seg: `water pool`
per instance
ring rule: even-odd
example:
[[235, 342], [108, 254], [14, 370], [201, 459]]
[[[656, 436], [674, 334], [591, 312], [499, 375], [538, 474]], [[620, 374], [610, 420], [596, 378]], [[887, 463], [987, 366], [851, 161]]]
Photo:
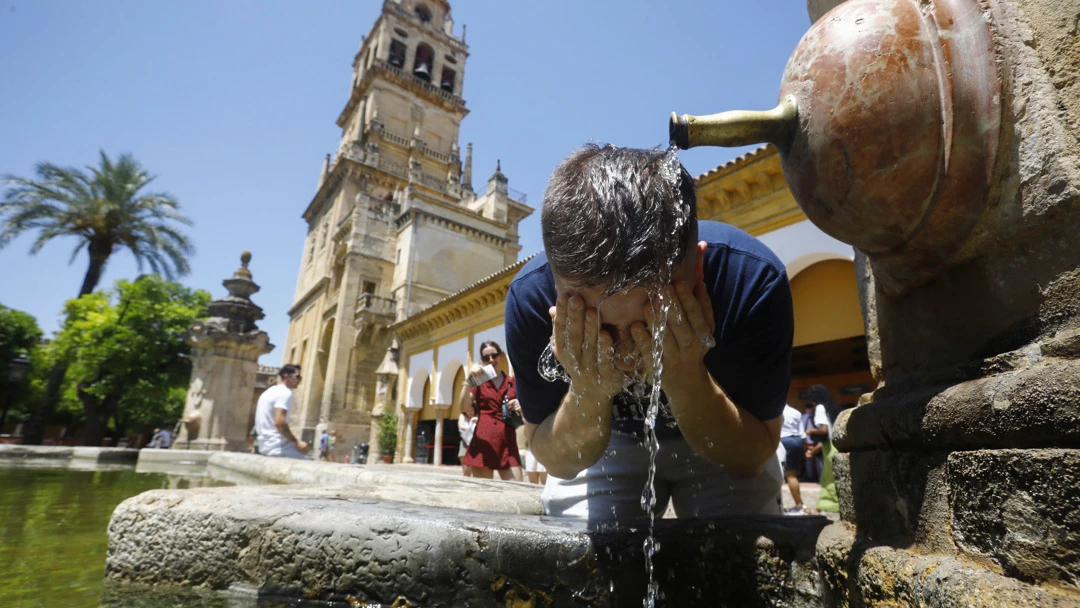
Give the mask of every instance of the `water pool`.
[[101, 605], [109, 518], [116, 506], [125, 499], [151, 489], [233, 485], [209, 477], [189, 474], [137, 473], [132, 466], [96, 467], [89, 470], [72, 469], [65, 461], [43, 465], [28, 463], [0, 465], [0, 606], [95, 608]]

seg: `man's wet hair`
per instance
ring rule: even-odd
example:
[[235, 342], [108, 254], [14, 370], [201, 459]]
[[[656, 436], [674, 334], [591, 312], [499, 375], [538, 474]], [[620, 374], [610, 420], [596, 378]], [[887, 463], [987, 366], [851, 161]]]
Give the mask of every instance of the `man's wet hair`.
[[300, 373], [300, 366], [293, 364], [286, 364], [281, 367], [279, 371], [279, 376], [283, 378], [288, 375], [294, 375]]
[[680, 262], [697, 236], [696, 199], [692, 178], [671, 150], [624, 148], [587, 144], [567, 157], [553, 172], [544, 195], [541, 218], [544, 246], [551, 269], [575, 287], [601, 288], [609, 295], [637, 285], [656, 287], [670, 280], [671, 265]]

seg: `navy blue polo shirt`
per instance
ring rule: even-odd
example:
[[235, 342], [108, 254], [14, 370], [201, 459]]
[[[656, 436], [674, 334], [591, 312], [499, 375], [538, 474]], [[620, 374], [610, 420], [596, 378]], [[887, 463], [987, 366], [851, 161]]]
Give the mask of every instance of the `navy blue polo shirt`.
[[[706, 354], [704, 362], [712, 377], [735, 403], [762, 421], [781, 417], [790, 383], [790, 364], [793, 336], [793, 311], [790, 287], [784, 266], [770, 249], [754, 237], [732, 226], [718, 222], [700, 221], [698, 238], [708, 243], [704, 261], [704, 281], [712, 299], [716, 346]], [[569, 386], [561, 381], [549, 382], [539, 375], [538, 364], [552, 334], [552, 322], [548, 311], [555, 303], [557, 294], [546, 255], [543, 251], [526, 264], [511, 283], [506, 301], [505, 324], [507, 351], [514, 369], [519, 400], [526, 420], [537, 425], [557, 410]], [[612, 430], [637, 435], [642, 433], [648, 390], [634, 392], [646, 395], [644, 400], [625, 392], [614, 399]], [[657, 431], [660, 436], [678, 435], [678, 429], [662, 395], [661, 413], [657, 420]]]

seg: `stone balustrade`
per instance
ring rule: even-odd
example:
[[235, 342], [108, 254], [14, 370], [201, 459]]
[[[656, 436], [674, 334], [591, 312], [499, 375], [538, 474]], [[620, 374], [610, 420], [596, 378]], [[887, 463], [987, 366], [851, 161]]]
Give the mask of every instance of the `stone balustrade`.
[[380, 296], [373, 294], [363, 294], [357, 299], [356, 310], [356, 314], [369, 313], [377, 315], [383, 315], [392, 317], [394, 314], [396, 302], [394, 298]]

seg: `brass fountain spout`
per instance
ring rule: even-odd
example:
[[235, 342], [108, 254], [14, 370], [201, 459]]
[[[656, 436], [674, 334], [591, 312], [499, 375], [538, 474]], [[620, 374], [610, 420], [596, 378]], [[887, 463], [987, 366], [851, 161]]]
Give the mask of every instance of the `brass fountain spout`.
[[798, 106], [794, 95], [786, 95], [775, 108], [765, 111], [731, 111], [705, 116], [677, 115], [673, 112], [670, 117], [669, 130], [670, 142], [681, 149], [703, 146], [735, 147], [763, 143], [772, 143], [782, 150], [787, 148], [798, 128]]

